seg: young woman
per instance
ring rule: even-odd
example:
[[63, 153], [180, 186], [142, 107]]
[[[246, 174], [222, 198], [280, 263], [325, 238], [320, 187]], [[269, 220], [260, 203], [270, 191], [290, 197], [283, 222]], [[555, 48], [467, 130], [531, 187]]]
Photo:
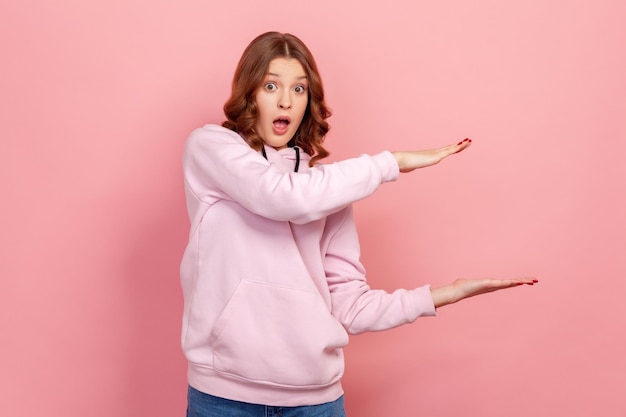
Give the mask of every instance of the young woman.
[[231, 96], [224, 107], [226, 119], [222, 126], [208, 125], [193, 131], [187, 141], [184, 156], [185, 189], [191, 226], [190, 237], [181, 266], [181, 279], [185, 302], [181, 343], [189, 363], [188, 416], [345, 416], [341, 381], [344, 369], [343, 348], [348, 342], [348, 334], [387, 329], [415, 321], [418, 317], [436, 315], [436, 308], [479, 294], [536, 282], [533, 278], [461, 280], [440, 288], [421, 287], [389, 293], [369, 288], [359, 257], [359, 245], [351, 204], [372, 194], [381, 184], [398, 179], [400, 173], [432, 165], [470, 146], [471, 140], [429, 151], [383, 152], [324, 165], [318, 162], [328, 154], [322, 143], [329, 128], [326, 119], [330, 116], [316, 63], [307, 47], [293, 35], [271, 32], [260, 35], [246, 48], [235, 72]]

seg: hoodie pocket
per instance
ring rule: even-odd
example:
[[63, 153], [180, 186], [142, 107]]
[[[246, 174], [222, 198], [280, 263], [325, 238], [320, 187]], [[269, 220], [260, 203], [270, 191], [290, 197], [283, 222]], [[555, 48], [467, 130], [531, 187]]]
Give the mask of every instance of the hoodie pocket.
[[228, 305], [216, 323], [210, 337], [210, 343], [213, 349], [213, 368], [228, 377], [276, 386], [309, 388], [329, 385], [340, 379], [343, 374], [344, 366], [342, 347], [348, 343], [348, 334], [330, 313], [319, 293], [248, 281], [242, 281]]

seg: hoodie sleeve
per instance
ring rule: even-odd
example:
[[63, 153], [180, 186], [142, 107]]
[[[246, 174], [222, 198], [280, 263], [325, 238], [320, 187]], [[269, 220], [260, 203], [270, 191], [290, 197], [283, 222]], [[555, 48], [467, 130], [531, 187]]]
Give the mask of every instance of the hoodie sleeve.
[[415, 321], [419, 316], [436, 316], [436, 311], [428, 284], [411, 290], [399, 289], [391, 293], [381, 290], [371, 289], [366, 281], [364, 268], [360, 261], [360, 246], [351, 206], [340, 212], [328, 217], [326, 226], [330, 234], [326, 235], [324, 265], [332, 303], [332, 314], [339, 320], [349, 333], [356, 334], [364, 332], [385, 330]]
[[366, 155], [330, 164], [322, 164], [298, 173], [284, 172], [257, 153], [236, 133], [217, 125], [209, 125], [192, 132], [186, 143], [183, 159], [185, 183], [188, 191], [202, 203], [211, 204], [220, 199], [234, 200], [253, 213], [272, 220], [305, 223], [321, 218], [370, 195], [384, 182], [397, 180], [399, 173], [397, 162], [391, 153], [386, 151], [372, 156]]

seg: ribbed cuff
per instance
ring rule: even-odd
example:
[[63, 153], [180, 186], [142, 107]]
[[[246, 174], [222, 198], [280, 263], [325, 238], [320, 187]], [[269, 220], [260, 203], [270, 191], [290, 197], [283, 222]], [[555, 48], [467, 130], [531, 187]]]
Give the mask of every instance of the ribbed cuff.
[[400, 173], [398, 164], [396, 159], [390, 151], [384, 151], [374, 155], [372, 157], [381, 171], [382, 178], [382, 182], [387, 182], [396, 181], [398, 178]]

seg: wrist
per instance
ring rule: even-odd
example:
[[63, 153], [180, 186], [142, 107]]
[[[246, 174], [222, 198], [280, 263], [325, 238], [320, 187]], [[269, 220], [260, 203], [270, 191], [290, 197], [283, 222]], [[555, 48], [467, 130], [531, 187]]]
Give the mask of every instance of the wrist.
[[431, 288], [431, 294], [434, 304], [436, 308], [457, 302], [455, 287], [451, 285], [446, 285], [444, 286], [435, 288]]
[[395, 159], [398, 165], [399, 171], [401, 172], [405, 172], [406, 170], [406, 160], [405, 162], [406, 153], [401, 151], [394, 151], [396, 152], [391, 152]]

